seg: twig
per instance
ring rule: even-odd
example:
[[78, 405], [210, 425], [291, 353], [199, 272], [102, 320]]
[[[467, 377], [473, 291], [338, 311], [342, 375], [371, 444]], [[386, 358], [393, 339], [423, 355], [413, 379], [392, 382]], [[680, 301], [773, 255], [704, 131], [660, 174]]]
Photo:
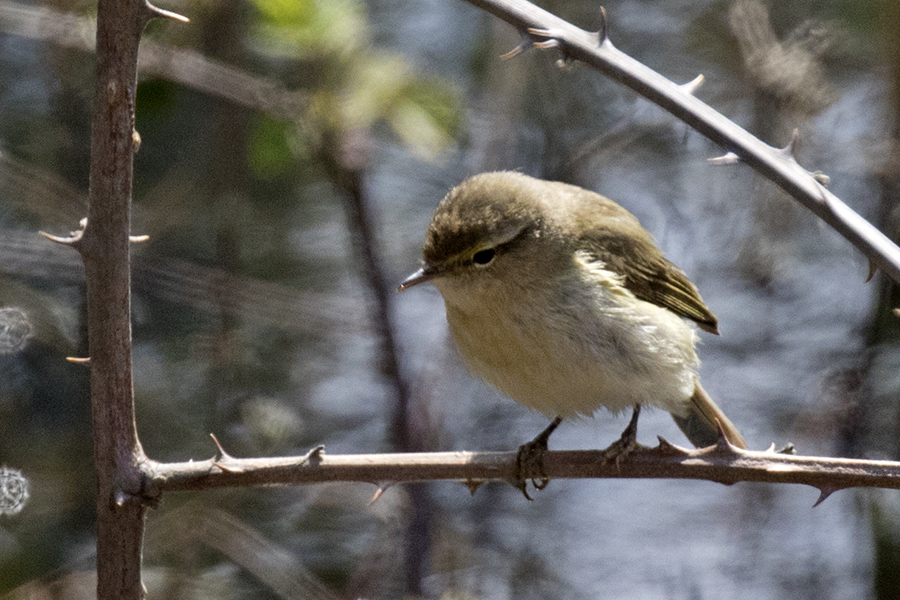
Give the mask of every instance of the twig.
[[[837, 490], [854, 487], [900, 489], [900, 462], [790, 455], [771, 450], [763, 451], [741, 450], [722, 440], [716, 446], [693, 450], [682, 448], [660, 439], [660, 444], [653, 448], [641, 447], [616, 463], [605, 461], [604, 451], [550, 451], [544, 455], [544, 471], [550, 479], [584, 478], [658, 478], [707, 480], [726, 484], [754, 482], [805, 484], [820, 489], [820, 501]], [[486, 481], [513, 481], [516, 471], [516, 452], [461, 452], [343, 455], [328, 455], [318, 446], [303, 457], [253, 458], [244, 459], [228, 457], [226, 465], [220, 465], [221, 459], [181, 463], [148, 463], [149, 489], [154, 493], [173, 491], [253, 485], [291, 485], [328, 482], [368, 482], [380, 486], [391, 483], [437, 480], [455, 480], [466, 484], [470, 489]]]
[[[894, 280], [900, 283], [900, 248], [881, 232], [840, 200], [820, 183], [823, 179], [820, 174], [811, 173], [796, 163], [792, 156], [780, 149], [766, 144], [692, 95], [692, 91], [676, 84], [614, 47], [608, 38], [605, 11], [601, 11], [601, 32], [594, 33], [583, 30], [524, 0], [464, 0], [512, 24], [522, 34], [523, 40], [515, 54], [528, 47], [558, 48], [566, 63], [578, 60], [619, 82], [666, 110], [713, 141], [723, 146], [742, 161], [773, 182], [805, 206], [853, 244], [873, 263]], [[734, 160], [721, 161], [731, 165]]]

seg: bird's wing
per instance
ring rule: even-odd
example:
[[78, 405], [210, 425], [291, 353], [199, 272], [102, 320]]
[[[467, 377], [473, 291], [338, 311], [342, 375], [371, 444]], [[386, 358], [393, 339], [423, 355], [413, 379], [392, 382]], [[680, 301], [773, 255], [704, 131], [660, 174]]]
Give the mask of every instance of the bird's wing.
[[[638, 298], [668, 309], [681, 316], [695, 321], [699, 327], [711, 333], [718, 334], [717, 319], [703, 301], [697, 289], [680, 268], [668, 261], [656, 246], [650, 234], [640, 226], [636, 218], [620, 207], [621, 213], [606, 206], [607, 217], [596, 226], [586, 231], [579, 241], [579, 250], [585, 251], [604, 264], [604, 268], [623, 277], [624, 286]], [[609, 220], [615, 220], [615, 230], [608, 227]]]

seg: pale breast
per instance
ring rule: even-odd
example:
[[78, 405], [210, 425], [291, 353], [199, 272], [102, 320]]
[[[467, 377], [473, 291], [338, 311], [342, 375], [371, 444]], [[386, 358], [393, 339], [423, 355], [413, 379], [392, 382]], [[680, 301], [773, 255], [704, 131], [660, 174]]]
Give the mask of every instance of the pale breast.
[[[580, 282], [550, 282], [525, 296], [510, 296], [497, 303], [483, 302], [478, 310], [463, 312], [447, 304], [447, 316], [452, 334], [467, 366], [472, 372], [522, 404], [552, 416], [589, 415], [602, 406], [616, 412], [640, 404], [654, 405], [678, 413], [692, 393], [698, 361], [693, 347], [696, 335], [689, 325], [671, 312], [635, 298], [611, 280], [609, 285], [597, 285], [595, 279], [590, 285]], [[561, 295], [552, 290], [566, 290]]]

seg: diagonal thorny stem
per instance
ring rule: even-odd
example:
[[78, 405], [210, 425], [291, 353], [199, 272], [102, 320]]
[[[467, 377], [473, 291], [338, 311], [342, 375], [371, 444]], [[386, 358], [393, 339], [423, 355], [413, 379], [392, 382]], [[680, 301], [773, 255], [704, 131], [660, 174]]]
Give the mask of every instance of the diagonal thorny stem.
[[581, 29], [525, 0], [465, 0], [515, 26], [523, 34], [523, 42], [515, 53], [534, 45], [540, 48], [558, 48], [566, 61], [578, 60], [619, 82], [672, 114], [711, 140], [721, 145], [800, 202], [854, 245], [875, 265], [895, 281], [900, 282], [900, 249], [886, 236], [824, 187], [816, 177], [798, 164], [788, 150], [771, 147], [692, 95], [691, 86], [680, 86], [615, 48], [607, 36], [605, 13], [601, 10], [601, 32], [593, 33]]

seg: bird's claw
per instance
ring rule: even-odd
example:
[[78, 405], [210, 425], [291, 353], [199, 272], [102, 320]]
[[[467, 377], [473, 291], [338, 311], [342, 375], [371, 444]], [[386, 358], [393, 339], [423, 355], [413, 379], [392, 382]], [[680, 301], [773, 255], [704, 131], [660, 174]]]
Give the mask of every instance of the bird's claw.
[[543, 461], [544, 455], [548, 448], [547, 440], [540, 437], [519, 447], [516, 458], [516, 470], [513, 485], [522, 492], [526, 499], [533, 500], [527, 491], [528, 480], [536, 490], [543, 490], [549, 483], [549, 479], [545, 474]]
[[640, 405], [634, 407], [635, 408], [630, 422], [619, 438], [608, 447], [602, 451], [604, 464], [608, 464], [614, 460], [618, 469], [621, 460], [628, 457], [632, 453], [642, 447], [636, 441], [637, 431], [637, 424], [640, 411]]

